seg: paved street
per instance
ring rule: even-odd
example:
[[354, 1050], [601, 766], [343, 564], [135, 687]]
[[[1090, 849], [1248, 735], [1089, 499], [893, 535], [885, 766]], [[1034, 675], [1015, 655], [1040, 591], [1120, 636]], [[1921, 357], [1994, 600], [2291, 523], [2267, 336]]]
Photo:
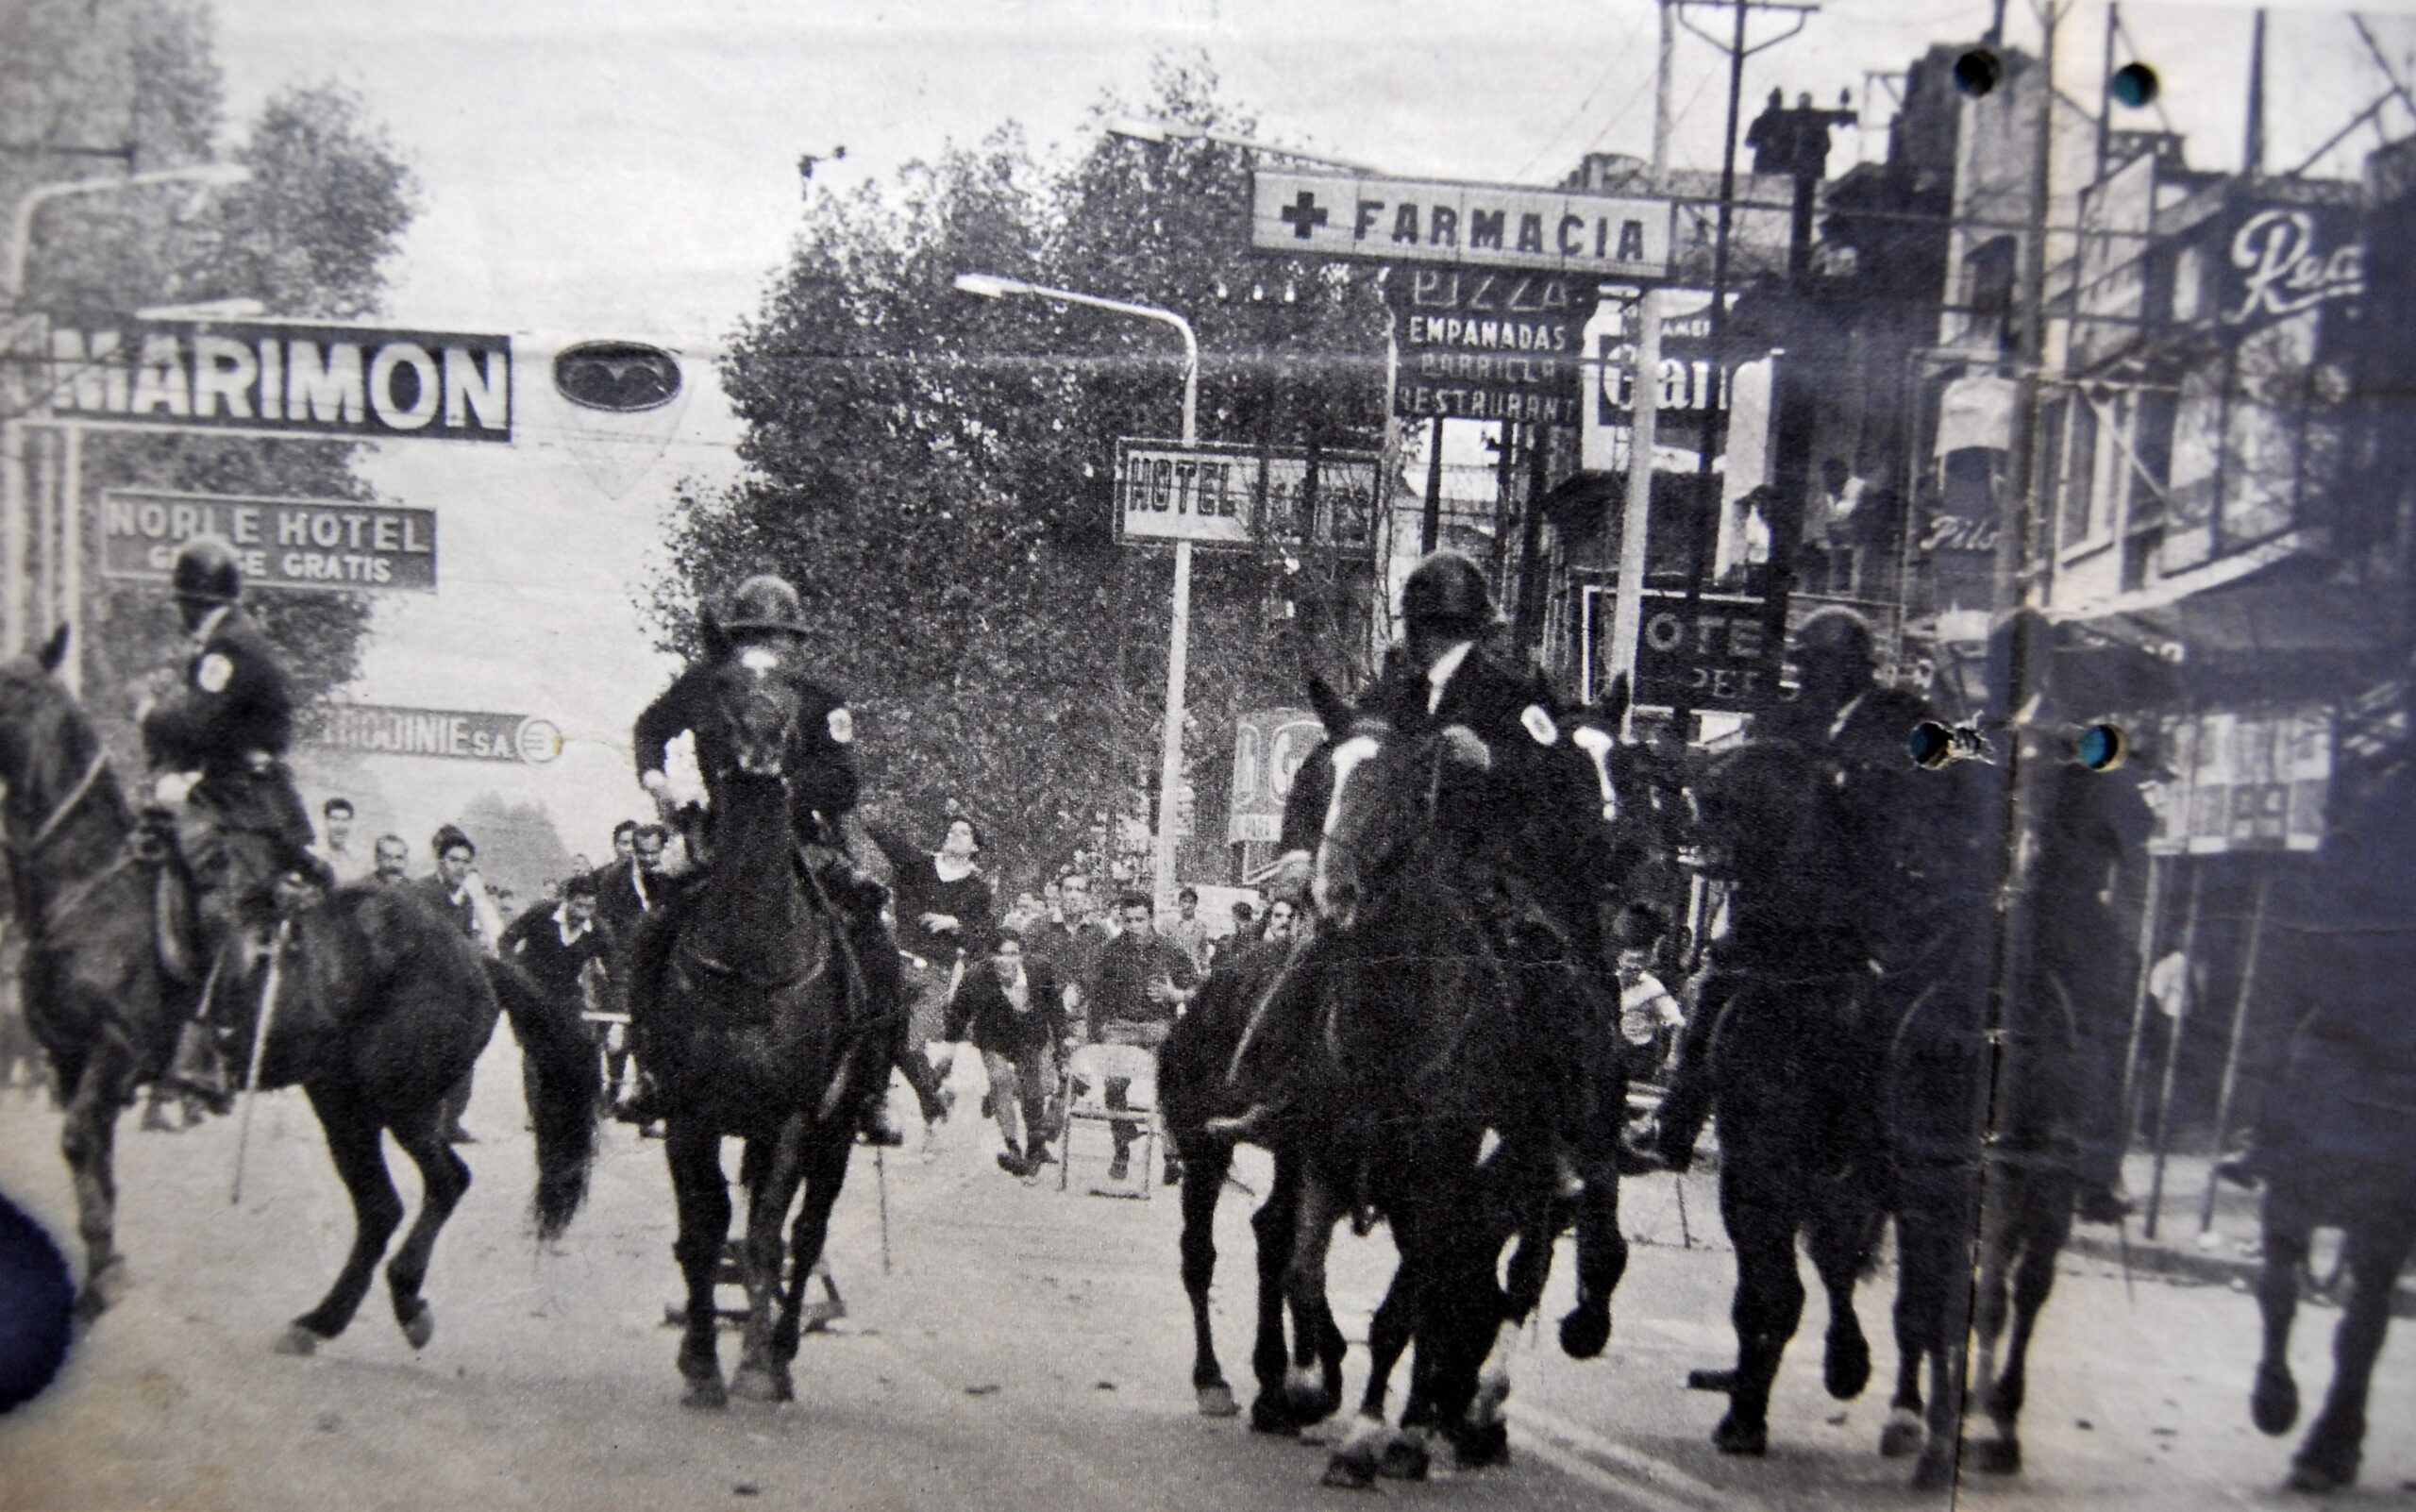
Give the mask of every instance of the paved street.
[[[335, 1266], [350, 1222], [305, 1103], [290, 1093], [263, 1103], [244, 1205], [227, 1206], [233, 1120], [173, 1136], [124, 1133], [121, 1168], [136, 1289], [85, 1341], [52, 1394], [0, 1428], [0, 1461], [34, 1469], [0, 1478], [0, 1506], [12, 1509], [716, 1505], [735, 1498], [827, 1507], [1211, 1508], [1326, 1501], [1316, 1453], [1193, 1412], [1171, 1200], [1116, 1201], [1012, 1182], [991, 1164], [996, 1135], [960, 1116], [932, 1151], [887, 1161], [892, 1270], [882, 1274], [875, 1168], [864, 1153], [841, 1206], [832, 1252], [852, 1313], [832, 1335], [808, 1338], [794, 1406], [701, 1415], [680, 1409], [663, 1305], [678, 1292], [661, 1148], [610, 1129], [590, 1205], [558, 1251], [538, 1252], [521, 1226], [530, 1165], [506, 1035], [484, 1061], [472, 1116], [478, 1184], [445, 1238], [429, 1288], [440, 1328], [428, 1352], [412, 1354], [375, 1293], [351, 1332], [307, 1361], [270, 1352], [283, 1320], [310, 1304]], [[1722, 1460], [1704, 1442], [1719, 1401], [1677, 1389], [1686, 1368], [1723, 1360], [1728, 1268], [1704, 1182], [1688, 1183], [1689, 1251], [1667, 1178], [1641, 1183], [1628, 1205], [1636, 1247], [1607, 1359], [1581, 1368], [1531, 1335], [1512, 1408], [1519, 1452], [1509, 1469], [1389, 1490], [1418, 1504], [1538, 1507], [1613, 1504], [1682, 1512], [1737, 1505], [1854, 1506], [1914, 1501], [1872, 1453], [1885, 1393], [1839, 1406], [1819, 1392], [1816, 1301], [1782, 1384], [1767, 1462]], [[1971, 1487], [1989, 1505], [2091, 1504], [2177, 1508], [2269, 1500], [2286, 1455], [2248, 1426], [2242, 1399], [2255, 1339], [2252, 1303], [2238, 1293], [2141, 1281], [2131, 1297], [2108, 1266], [2072, 1265], [2040, 1331], [2026, 1480]], [[68, 1202], [49, 1110], [10, 1096], [0, 1116], [8, 1188], [62, 1232]], [[2416, 1476], [2416, 1380], [2405, 1338], [2384, 1357], [2365, 1484], [2394, 1497]], [[1229, 1376], [1247, 1374], [1248, 1202], [1230, 1190], [1220, 1219], [1222, 1341]], [[1339, 1244], [1335, 1299], [1356, 1343], [1390, 1252], [1381, 1237]], [[2302, 1379], [2322, 1381], [2331, 1313], [2312, 1310], [2298, 1340]], [[1863, 1300], [1866, 1323], [1884, 1330], [1886, 1273]]]

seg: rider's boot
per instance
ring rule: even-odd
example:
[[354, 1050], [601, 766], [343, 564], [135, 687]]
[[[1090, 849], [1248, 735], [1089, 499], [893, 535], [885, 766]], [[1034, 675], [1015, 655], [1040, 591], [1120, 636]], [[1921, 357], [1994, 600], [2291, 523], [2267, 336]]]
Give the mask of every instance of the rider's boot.
[[184, 1023], [170, 1067], [160, 1080], [172, 1091], [201, 1105], [212, 1114], [226, 1114], [233, 1109], [233, 1082], [226, 1059], [218, 1043], [215, 1028], [204, 1018], [196, 1017]]
[[888, 1112], [886, 1085], [880, 1090], [866, 1095], [860, 1107], [859, 1127], [864, 1142], [876, 1147], [897, 1148], [905, 1144], [905, 1136], [896, 1126]]

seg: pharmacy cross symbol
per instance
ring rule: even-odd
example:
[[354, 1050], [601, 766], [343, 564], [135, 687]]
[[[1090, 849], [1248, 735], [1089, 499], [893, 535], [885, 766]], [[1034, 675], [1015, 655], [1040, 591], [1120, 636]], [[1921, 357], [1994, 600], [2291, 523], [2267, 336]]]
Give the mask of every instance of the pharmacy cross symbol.
[[1297, 239], [1309, 240], [1314, 227], [1327, 224], [1330, 218], [1329, 210], [1317, 206], [1311, 191], [1301, 190], [1293, 205], [1283, 208], [1279, 212], [1279, 218], [1292, 226]]

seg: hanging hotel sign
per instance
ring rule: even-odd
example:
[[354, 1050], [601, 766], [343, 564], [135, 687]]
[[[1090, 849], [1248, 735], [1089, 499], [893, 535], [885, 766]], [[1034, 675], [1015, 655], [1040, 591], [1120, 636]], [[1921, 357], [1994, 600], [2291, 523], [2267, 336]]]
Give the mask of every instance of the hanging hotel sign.
[[1597, 304], [1592, 281], [1520, 273], [1421, 267], [1387, 286], [1394, 303], [1401, 359], [1395, 392], [1394, 414], [1406, 418], [1450, 417], [1571, 426], [1581, 420], [1583, 331]]
[[50, 418], [145, 428], [356, 440], [408, 438], [511, 442], [512, 349], [510, 337], [277, 322], [207, 321], [121, 321], [90, 328], [53, 319], [36, 361], [46, 361], [48, 375], [34, 377], [36, 403]]
[[432, 510], [332, 500], [197, 495], [140, 489], [109, 489], [102, 500], [103, 576], [125, 580], [168, 582], [178, 547], [195, 537], [215, 536], [233, 547], [246, 581], [259, 588], [355, 591], [436, 591], [437, 515]]
[[1364, 550], [1372, 545], [1378, 458], [1372, 452], [1320, 449], [1313, 461], [1307, 452], [1214, 443], [1193, 445], [1127, 438], [1116, 445], [1115, 495], [1119, 534], [1126, 539], [1189, 540], [1198, 545], [1244, 546], [1255, 543]]
[[1360, 258], [1390, 262], [1433, 262], [1631, 279], [1658, 279], [1668, 272], [1672, 240], [1672, 203], [1665, 199], [1617, 196], [1511, 186], [1264, 171], [1252, 174], [1251, 246], [1263, 252]]

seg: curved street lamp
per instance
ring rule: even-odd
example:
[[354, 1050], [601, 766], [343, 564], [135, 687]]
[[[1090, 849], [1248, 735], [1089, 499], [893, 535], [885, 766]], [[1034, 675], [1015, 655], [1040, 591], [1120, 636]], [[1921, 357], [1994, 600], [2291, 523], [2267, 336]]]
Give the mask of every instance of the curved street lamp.
[[[25, 357], [8, 362], [7, 384], [0, 391], [0, 654], [16, 655], [26, 646], [26, 525], [22, 464], [25, 390], [20, 375]], [[38, 185], [20, 195], [10, 212], [5, 253], [0, 253], [0, 294], [10, 316], [20, 312], [36, 217], [42, 207], [61, 198], [169, 185], [189, 185], [197, 190], [235, 187], [251, 181], [252, 169], [238, 163], [211, 162], [142, 172], [120, 177], [76, 179]], [[65, 501], [69, 522], [61, 550], [59, 582], [71, 622], [80, 619], [80, 539], [73, 527], [80, 521], [80, 500], [72, 496]], [[81, 647], [73, 643], [63, 675], [71, 690], [80, 692]], [[65, 427], [71, 452], [79, 445], [80, 428]], [[80, 641], [79, 626], [71, 626], [71, 637]]]
[[1111, 135], [1157, 145], [1172, 140], [1207, 141], [1246, 150], [1326, 165], [1359, 174], [1374, 175], [1383, 171], [1373, 165], [1173, 121], [1152, 118], [1118, 118], [1108, 121], [1104, 129]]
[[[1192, 545], [1188, 538], [1176, 539], [1167, 675], [1161, 749], [1160, 789], [1153, 839], [1153, 909], [1162, 915], [1172, 907], [1176, 889], [1174, 860], [1178, 790], [1182, 773]], [[1197, 444], [1197, 408], [1200, 352], [1196, 335], [1187, 319], [1170, 310], [1044, 286], [994, 275], [968, 272], [958, 274], [952, 282], [957, 291], [987, 298], [1028, 297], [1089, 307], [1172, 326], [1183, 340], [1185, 354], [1181, 441], [1186, 448]]]

